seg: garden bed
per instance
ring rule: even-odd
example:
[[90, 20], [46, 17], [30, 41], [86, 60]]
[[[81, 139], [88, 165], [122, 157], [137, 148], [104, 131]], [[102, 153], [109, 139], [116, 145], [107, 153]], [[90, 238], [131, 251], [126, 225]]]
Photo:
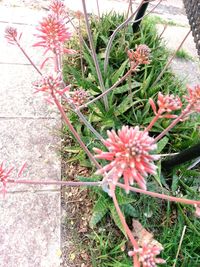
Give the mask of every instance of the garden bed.
[[[146, 44], [151, 50], [151, 63], [140, 68], [134, 75], [129, 77], [108, 95], [109, 110], [105, 110], [101, 101], [97, 101], [83, 110], [83, 114], [104, 139], [106, 135], [106, 130], [118, 129], [123, 125], [135, 126], [140, 125], [145, 128], [154, 117], [149, 102], [150, 98], [156, 99], [159, 91], [165, 94], [177, 94], [182, 97], [185, 93], [185, 89], [183, 85], [168, 68], [156, 84], [153, 84], [167, 62], [169, 54], [157, 33], [153, 22], [149, 19], [145, 20], [139, 33], [133, 34], [130, 25], [120, 31], [113, 42], [107, 72], [103, 73], [103, 62], [105, 58], [105, 48], [111, 35], [117, 26], [126, 19], [121, 15], [110, 13], [102, 17], [100, 21], [95, 17], [91, 16], [91, 28], [93, 33], [95, 48], [103, 75], [104, 82], [108, 88], [116, 82], [128, 71], [127, 50], [133, 49], [140, 44]], [[122, 228], [112, 202], [107, 194], [97, 189], [63, 189], [63, 208], [72, 215], [72, 232], [76, 234], [75, 246], [72, 250], [72, 266], [109, 266], [124, 267], [132, 266], [130, 258], [126, 256], [130, 246], [121, 232]], [[138, 220], [150, 232], [154, 234], [155, 239], [162, 243], [164, 250], [160, 256], [168, 261], [166, 267], [174, 264], [178, 246], [185, 225], [187, 226], [183, 243], [175, 266], [199, 267], [200, 263], [200, 258], [198, 253], [200, 237], [200, 223], [192, 214], [192, 209], [180, 204], [173, 204], [146, 196], [131, 193], [127, 196], [120, 190], [116, 193], [121, 200], [120, 206], [131, 228], [133, 218]], [[148, 181], [148, 190], [161, 192], [175, 196], [198, 197], [199, 179], [199, 169], [187, 170], [189, 162], [167, 172], [161, 171], [161, 162], [159, 166], [159, 172], [157, 176], [151, 176]], [[91, 56], [85, 48], [80, 46], [80, 40], [76, 35], [71, 42], [71, 48], [81, 50], [81, 57], [65, 58], [64, 77], [66, 82], [70, 81], [74, 89], [83, 88], [93, 97], [97, 96], [100, 92], [96, 71]], [[62, 128], [65, 140], [63, 144], [63, 179], [77, 179], [91, 181], [96, 181], [100, 177], [93, 175], [94, 171], [88, 159], [73, 139], [66, 144], [69, 134], [68, 129]], [[198, 115], [192, 120], [188, 120], [176, 126], [159, 144], [160, 153], [171, 153], [178, 152], [197, 143], [199, 139], [199, 125], [200, 119]], [[77, 118], [75, 114], [71, 112], [70, 119], [79, 134], [91, 151], [93, 147], [102, 148], [97, 139]], [[164, 118], [155, 123], [150, 132], [150, 136], [156, 136], [169, 125], [171, 120]], [[89, 45], [85, 32], [84, 26], [82, 25], [82, 36], [87, 44]], [[70, 219], [63, 226], [70, 225]], [[84, 257], [80, 256], [82, 250]], [[67, 205], [71, 201], [73, 205]]]

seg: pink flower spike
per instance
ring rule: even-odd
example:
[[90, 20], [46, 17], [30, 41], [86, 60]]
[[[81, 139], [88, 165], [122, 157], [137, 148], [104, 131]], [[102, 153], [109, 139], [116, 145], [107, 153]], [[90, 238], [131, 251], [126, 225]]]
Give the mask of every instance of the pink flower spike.
[[157, 115], [157, 111], [155, 103], [151, 97], [149, 100], [149, 102], [152, 108], [155, 115]]
[[188, 94], [189, 95], [185, 96], [186, 99], [192, 107], [193, 110], [197, 112], [200, 112], [200, 85], [197, 85], [193, 87], [187, 86]]
[[149, 64], [150, 62], [149, 57], [150, 59], [150, 54], [151, 50], [148, 46], [144, 44], [139, 44], [141, 45], [136, 46], [136, 50], [135, 51], [131, 50], [128, 50], [127, 53], [129, 59], [131, 63], [131, 66], [134, 66], [136, 64]]
[[158, 159], [158, 156], [149, 153], [157, 148], [156, 144], [153, 144], [154, 139], [148, 136], [148, 133], [144, 131], [140, 131], [138, 127], [132, 128], [134, 127], [124, 126], [117, 133], [113, 130], [107, 132], [109, 138], [105, 140], [104, 144], [107, 148], [109, 152], [105, 152], [99, 149], [93, 149], [98, 154], [94, 157], [107, 160], [112, 162], [103, 167], [102, 169], [98, 170], [98, 174], [105, 175], [105, 171], [108, 178], [117, 183], [122, 175], [126, 186], [126, 192], [128, 192], [128, 185], [132, 185], [135, 181], [139, 186], [141, 188], [146, 190], [146, 182], [144, 178], [149, 174], [154, 174], [157, 168], [154, 164], [153, 161]]
[[[144, 244], [143, 246], [133, 251], [129, 251], [128, 254], [131, 257], [133, 257], [137, 255], [138, 257], [139, 262], [142, 264], [142, 267], [157, 267], [157, 264], [162, 264], [166, 263], [166, 261], [160, 258], [156, 258], [156, 256], [160, 254], [161, 250], [163, 250], [163, 248], [158, 247], [155, 245], [150, 245]], [[139, 266], [141, 266], [140, 264]]]
[[51, 94], [53, 92], [57, 92], [58, 89], [59, 91], [62, 84], [62, 81], [60, 76], [53, 77], [53, 75], [48, 75], [50, 76], [45, 76], [41, 79], [33, 83], [34, 88], [36, 93], [39, 92], [45, 92]]
[[165, 113], [169, 113], [173, 111], [181, 109], [182, 105], [182, 103], [179, 97], [178, 96], [170, 95], [163, 95], [160, 91], [158, 94], [158, 99], [157, 103], [159, 107], [158, 113], [161, 114]]
[[17, 177], [20, 178], [23, 172], [27, 165], [27, 162], [24, 162], [21, 167], [19, 171], [18, 172]]
[[195, 215], [195, 216], [200, 218], [200, 205], [194, 204], [195, 210], [196, 208]]
[[19, 36], [18, 37], [18, 33], [16, 28], [12, 27], [7, 27], [5, 30], [5, 38], [7, 39], [8, 43], [13, 44], [13, 45], [17, 43], [20, 39], [22, 35], [22, 34], [21, 32]]
[[51, 11], [57, 15], [57, 16], [64, 15], [66, 13], [65, 10], [65, 6], [63, 2], [64, 1], [57, 0], [53, 0], [50, 5], [49, 7], [50, 11]]
[[4, 198], [7, 191], [6, 189], [8, 178], [10, 174], [14, 168], [15, 167], [11, 167], [7, 172], [6, 170], [3, 165], [4, 165], [3, 161], [0, 165], [0, 182], [2, 183], [2, 187], [1, 191], [3, 195]]
[[40, 24], [40, 26], [36, 29], [42, 33], [36, 35], [40, 41], [34, 44], [33, 46], [39, 46], [43, 47], [47, 50], [46, 51], [50, 50], [54, 53], [63, 53], [64, 45], [64, 43], [70, 39], [71, 35], [71, 34], [65, 26], [65, 22], [63, 20], [59, 19], [54, 15], [48, 15], [47, 17], [43, 18], [43, 20]]

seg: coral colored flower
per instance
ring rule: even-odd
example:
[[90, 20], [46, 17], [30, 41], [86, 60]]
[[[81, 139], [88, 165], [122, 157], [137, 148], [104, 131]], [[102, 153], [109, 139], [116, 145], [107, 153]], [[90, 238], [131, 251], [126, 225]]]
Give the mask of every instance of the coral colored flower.
[[65, 26], [65, 24], [63, 20], [59, 19], [54, 15], [48, 15], [48, 16], [44, 18], [42, 22], [41, 21], [40, 25], [41, 26], [36, 29], [42, 33], [40, 34], [35, 35], [42, 41], [37, 42], [34, 46], [40, 46], [46, 48], [46, 53], [49, 49], [55, 53], [59, 53], [63, 51], [64, 47], [64, 43], [70, 39], [71, 35], [71, 34]]
[[89, 98], [89, 96], [88, 92], [84, 91], [86, 90], [80, 89], [78, 90], [74, 90], [74, 91], [70, 93], [70, 98], [73, 103], [77, 106], [80, 106], [86, 103]]
[[59, 75], [55, 77], [52, 75], [48, 75], [50, 76], [45, 76], [41, 79], [33, 83], [34, 89], [35, 89], [35, 93], [39, 92], [43, 92], [51, 94], [54, 93], [56, 93], [60, 95], [64, 94], [67, 91], [69, 91], [70, 87], [68, 86], [62, 89], [61, 87], [63, 83], [61, 78]]
[[16, 28], [12, 27], [7, 27], [5, 30], [5, 37], [10, 44], [16, 44], [20, 39], [22, 35], [22, 32], [18, 37], [18, 33]]
[[163, 264], [167, 262], [166, 261], [160, 258], [156, 258], [160, 253], [162, 249], [154, 245], [155, 246], [145, 245], [144, 243], [144, 245], [136, 250], [132, 251], [129, 252], [129, 256], [133, 256], [136, 254], [138, 255], [138, 259], [139, 261], [142, 265], [142, 267], [156, 267], [158, 263], [159, 264]]
[[111, 161], [112, 162], [97, 171], [97, 173], [107, 177], [115, 183], [123, 176], [124, 181], [126, 188], [126, 193], [130, 190], [127, 188], [135, 182], [138, 183], [139, 187], [146, 190], [146, 182], [144, 178], [149, 174], [156, 174], [156, 167], [153, 162], [153, 160], [158, 160], [159, 156], [150, 154], [150, 152], [156, 149], [157, 145], [153, 143], [153, 138], [149, 137], [147, 132], [142, 131], [141, 132], [137, 126], [135, 128], [127, 126], [123, 126], [117, 133], [113, 130], [107, 132], [109, 138], [105, 142], [104, 140], [104, 145], [108, 148], [109, 152], [104, 152], [101, 150], [96, 148], [93, 150], [97, 153], [96, 158], [103, 159]]
[[128, 57], [131, 63], [131, 67], [135, 66], [137, 64], [149, 64], [150, 62], [149, 57], [150, 59], [150, 54], [151, 50], [150, 49], [147, 45], [143, 44], [137, 46], [135, 51], [131, 50], [129, 50], [127, 51]]
[[200, 205], [194, 204], [196, 210], [195, 211], [195, 216], [200, 218]]
[[188, 94], [189, 95], [185, 97], [190, 104], [191, 104], [194, 111], [200, 112], [200, 85], [197, 85], [193, 87], [187, 86]]
[[164, 113], [166, 114], [163, 116], [159, 116], [162, 117], [173, 118], [177, 116], [175, 115], [168, 115], [173, 111], [175, 111], [181, 109], [182, 105], [182, 103], [179, 97], [177, 96], [172, 95], [174, 94], [168, 95], [163, 95], [160, 91], [158, 94], [158, 98], [157, 102], [158, 108], [159, 106], [158, 111], [155, 104], [153, 100], [150, 97], [149, 102], [153, 110], [155, 115], [159, 114], [160, 115]]
[[0, 165], [0, 181], [2, 184], [2, 188], [1, 192], [3, 193], [3, 196], [4, 198], [7, 191], [6, 188], [7, 181], [10, 174], [14, 168], [15, 167], [12, 167], [8, 170], [5, 169], [3, 165], [4, 165], [3, 162]]
[[50, 10], [58, 16], [61, 16], [65, 14], [66, 13], [65, 8], [65, 6], [63, 2], [59, 0], [53, 0], [50, 5], [49, 8]]

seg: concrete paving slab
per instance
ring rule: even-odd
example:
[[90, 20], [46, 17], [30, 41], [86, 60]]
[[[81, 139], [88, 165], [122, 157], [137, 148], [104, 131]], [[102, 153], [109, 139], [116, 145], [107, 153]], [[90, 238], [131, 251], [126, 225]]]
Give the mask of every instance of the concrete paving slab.
[[[55, 119], [35, 119], [12, 118], [8, 119], [0, 119], [0, 157], [1, 161], [4, 160], [10, 165], [14, 165], [17, 169], [13, 173], [12, 177], [16, 178], [17, 170], [25, 160], [27, 163], [27, 168], [25, 171], [25, 178], [32, 180], [45, 180], [49, 179], [56, 180], [60, 180], [61, 175], [59, 155], [58, 157], [60, 146], [60, 140], [59, 133], [61, 125], [59, 120]], [[13, 185], [7, 185], [10, 192], [26, 190], [31, 191], [44, 189], [46, 190], [59, 189], [59, 186], [51, 185], [36, 186], [26, 185]]]
[[[166, 43], [166, 45], [169, 49], [174, 50], [176, 50], [190, 29], [189, 27], [170, 26], [169, 25], [162, 36]], [[182, 47], [186, 52], [196, 59], [198, 59], [198, 56], [194, 41], [192, 34], [192, 32], [187, 38]], [[162, 33], [164, 26], [159, 24], [158, 24], [157, 26], [158, 32]]]
[[24, 64], [29, 65], [30, 63], [17, 46], [9, 44], [8, 43], [4, 36], [5, 36], [5, 31], [6, 27], [11, 26], [15, 28], [17, 28], [19, 35], [22, 31], [21, 44], [22, 46], [28, 54], [32, 61], [38, 66], [40, 66], [43, 60], [45, 59], [43, 55], [44, 51], [45, 50], [38, 47], [33, 47], [33, 44], [37, 42], [38, 41], [34, 35], [37, 31], [35, 30], [35, 26], [26, 25], [22, 25], [5, 23], [0, 23], [0, 36], [1, 40], [0, 45], [0, 63]]
[[171, 69], [172, 67], [173, 72], [177, 74], [185, 84], [190, 84], [188, 85], [193, 86], [199, 84], [200, 84], [200, 65], [198, 62], [194, 62], [190, 60], [189, 61], [187, 60], [175, 58], [171, 64]]
[[31, 193], [7, 194], [5, 199], [0, 198], [0, 245], [0, 267], [56, 267], [60, 266], [60, 259], [59, 255], [60, 243], [60, 193], [56, 192], [52, 193]]
[[0, 117], [19, 117], [17, 116], [26, 117], [39, 117], [58, 118], [58, 114], [55, 106], [47, 104], [42, 93], [38, 93], [34, 94], [34, 90], [32, 84], [36, 80], [40, 78], [36, 71], [30, 66], [15, 65], [5, 64], [0, 64], [1, 68], [0, 77], [1, 81], [0, 88], [0, 97], [1, 101], [0, 106]]
[[[1, 9], [0, 16], [0, 21], [3, 22], [13, 23], [22, 24], [34, 25], [44, 16], [45, 12], [44, 10], [32, 9], [29, 8], [24, 6], [19, 7], [15, 6], [13, 0], [13, 6], [9, 5], [8, 1], [7, 0], [0, 3], [0, 11]], [[22, 3], [24, 2], [22, 1], [21, 1]], [[6, 2], [7, 6], [5, 4]]]

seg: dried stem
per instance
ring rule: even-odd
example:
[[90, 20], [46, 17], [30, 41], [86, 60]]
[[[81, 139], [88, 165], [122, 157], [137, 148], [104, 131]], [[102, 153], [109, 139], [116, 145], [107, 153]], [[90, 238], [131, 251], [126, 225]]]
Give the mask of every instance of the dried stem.
[[191, 31], [190, 29], [180, 44], [176, 50], [173, 54], [171, 58], [170, 58], [165, 66], [162, 70], [160, 74], [159, 74], [157, 78], [154, 82], [151, 87], [153, 88], [158, 82], [164, 73], [165, 71], [171, 63], [174, 58], [176, 55], [177, 51], [179, 51], [185, 41], [189, 35]]
[[175, 261], [172, 267], [175, 267], [177, 262], [178, 257], [181, 247], [185, 233], [187, 225], [186, 227], [186, 224], [183, 228], [183, 229], [181, 237], [178, 248], [176, 256]]
[[[103, 79], [100, 69], [97, 57], [95, 50], [94, 44], [90, 27], [89, 22], [87, 11], [86, 7], [85, 0], [82, 0], [83, 9], [85, 18], [86, 27], [88, 35], [88, 37], [92, 54], [92, 55], [94, 62], [98, 78], [100, 86], [102, 92], [106, 91], [105, 90]], [[108, 102], [107, 95], [104, 95], [103, 98], [104, 103], [105, 107], [105, 108], [108, 112], [109, 107], [108, 106]]]
[[100, 1], [96, 0], [97, 9], [98, 15], [98, 19], [100, 22], [100, 13], [99, 2]]
[[[110, 49], [111, 51], [112, 44], [116, 35], [118, 32], [120, 30], [128, 24], [133, 18], [142, 5], [147, 1], [143, 0], [142, 1], [134, 13], [131, 14], [129, 18], [125, 20], [122, 24], [117, 27], [111, 36], [109, 40], [108, 44], [106, 48], [105, 54], [104, 69], [104, 73], [106, 73], [109, 61]], [[160, 0], [152, 9], [141, 18], [140, 19], [133, 21], [136, 22], [137, 22], [141, 20], [152, 12], [162, 1], [163, 0]]]

